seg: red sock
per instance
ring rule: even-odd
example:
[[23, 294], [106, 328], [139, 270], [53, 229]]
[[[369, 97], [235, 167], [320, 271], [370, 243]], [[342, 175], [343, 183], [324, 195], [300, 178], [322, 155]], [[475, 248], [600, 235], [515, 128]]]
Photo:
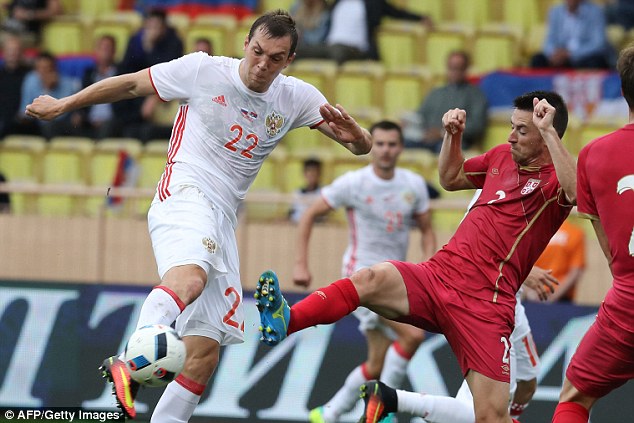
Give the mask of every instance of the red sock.
[[181, 373], [175, 380], [175, 381], [187, 390], [196, 395], [201, 396], [207, 386], [197, 382], [193, 380], [188, 378]]
[[349, 278], [345, 278], [337, 281], [326, 287], [318, 290], [312, 293], [304, 299], [291, 307], [289, 327], [287, 333], [290, 334], [306, 328], [320, 324], [327, 324], [334, 323], [353, 311], [359, 306], [359, 297], [356, 289]]
[[563, 402], [558, 404], [556, 408], [553, 416], [552, 423], [587, 423], [589, 419], [589, 412], [586, 408], [581, 405], [577, 403], [571, 402]]

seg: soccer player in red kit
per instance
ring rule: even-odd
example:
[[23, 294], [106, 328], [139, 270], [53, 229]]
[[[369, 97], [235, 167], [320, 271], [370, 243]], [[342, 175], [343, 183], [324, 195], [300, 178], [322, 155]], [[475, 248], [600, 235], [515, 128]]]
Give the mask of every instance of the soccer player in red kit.
[[[383, 262], [361, 270], [313, 293], [290, 308], [279, 291], [277, 278], [271, 270], [262, 274], [256, 291], [262, 326], [262, 342], [273, 346], [290, 334], [314, 325], [333, 323], [360, 306], [364, 306], [387, 318], [412, 324], [429, 331], [443, 333], [454, 351], [474, 397], [476, 422], [511, 423], [508, 412], [510, 336], [514, 326], [515, 294], [552, 236], [569, 214], [571, 207], [576, 201], [576, 181], [575, 162], [561, 142], [568, 121], [566, 105], [557, 93], [538, 91], [515, 98], [508, 141], [482, 155], [465, 161], [461, 149], [461, 140], [467, 118], [463, 109], [451, 109], [442, 118], [446, 133], [439, 158], [439, 173], [442, 186], [449, 190], [482, 188], [482, 194], [466, 216], [450, 241], [427, 262], [417, 264], [394, 261]], [[401, 399], [395, 391], [378, 382], [365, 384], [366, 405], [362, 421], [376, 423], [396, 409]]]
[[634, 44], [620, 52], [617, 68], [620, 74], [622, 91], [629, 107], [629, 124], [614, 132], [594, 140], [580, 151], [578, 163], [578, 210], [581, 215], [591, 220], [601, 247], [609, 262], [613, 278], [613, 284], [601, 305], [596, 320], [585, 335], [572, 358], [567, 370], [559, 402], [553, 417], [552, 423], [586, 423], [589, 418], [589, 411], [596, 401], [634, 377], [634, 163], [632, 159], [634, 155]]

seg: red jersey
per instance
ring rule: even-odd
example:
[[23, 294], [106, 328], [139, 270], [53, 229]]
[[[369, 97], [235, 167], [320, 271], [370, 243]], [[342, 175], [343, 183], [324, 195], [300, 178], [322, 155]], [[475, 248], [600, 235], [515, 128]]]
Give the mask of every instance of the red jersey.
[[430, 261], [432, 268], [446, 283], [467, 294], [488, 301], [514, 306], [516, 294], [534, 264], [552, 237], [570, 212], [571, 206], [566, 199], [552, 164], [538, 168], [520, 167], [512, 158], [509, 143], [495, 147], [485, 154], [465, 161], [464, 166], [465, 175], [477, 187], [482, 189], [482, 193], [465, 217], [452, 238]]
[[606, 303], [610, 303], [610, 311], [618, 314], [619, 318], [611, 320], [630, 331], [634, 331], [634, 124], [629, 124], [614, 132], [594, 140], [581, 150], [578, 161], [578, 211], [582, 216], [600, 221], [607, 236], [610, 252], [612, 258], [611, 269], [614, 280], [613, 285], [606, 297]]

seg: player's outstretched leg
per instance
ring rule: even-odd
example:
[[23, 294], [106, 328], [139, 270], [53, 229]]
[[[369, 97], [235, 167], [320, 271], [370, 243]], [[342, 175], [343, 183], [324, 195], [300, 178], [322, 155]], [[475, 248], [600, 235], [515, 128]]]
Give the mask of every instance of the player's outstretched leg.
[[276, 345], [286, 338], [290, 316], [290, 308], [283, 296], [279, 287], [279, 282], [275, 272], [268, 270], [261, 274], [256, 289], [254, 296], [258, 310], [260, 314], [261, 325], [259, 329], [262, 333], [260, 340], [267, 345], [272, 346]]
[[361, 397], [364, 401], [365, 405], [363, 414], [358, 423], [378, 423], [389, 417], [389, 414], [397, 412], [397, 397], [396, 390], [379, 381], [375, 380], [366, 383], [361, 386]]
[[131, 379], [129, 370], [123, 361], [116, 356], [113, 356], [106, 359], [100, 367], [103, 377], [113, 384], [113, 393], [119, 407], [123, 412], [127, 418], [132, 419], [136, 418], [136, 412], [134, 402], [140, 386], [137, 382]]

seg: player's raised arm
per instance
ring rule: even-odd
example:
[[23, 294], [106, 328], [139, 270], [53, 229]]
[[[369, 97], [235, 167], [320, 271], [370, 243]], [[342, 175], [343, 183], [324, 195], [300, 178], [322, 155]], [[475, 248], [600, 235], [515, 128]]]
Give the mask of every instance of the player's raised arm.
[[317, 127], [321, 132], [339, 143], [356, 155], [360, 155], [368, 153], [372, 146], [372, 141], [369, 132], [365, 129], [360, 127], [356, 121], [352, 118], [342, 106], [338, 104], [335, 107], [329, 104], [325, 104], [320, 107], [320, 113], [325, 121]]
[[309, 268], [308, 252], [309, 242], [313, 226], [317, 217], [324, 215], [332, 210], [328, 203], [322, 197], [318, 197], [313, 203], [302, 215], [298, 224], [297, 233], [297, 240], [295, 252], [295, 264], [293, 270], [293, 281], [295, 285], [306, 287], [310, 285], [312, 278]]
[[448, 191], [452, 191], [466, 189], [472, 189], [476, 187], [466, 178], [463, 168], [464, 160], [461, 147], [462, 137], [466, 123], [466, 114], [465, 110], [459, 109], [451, 109], [442, 117], [442, 122], [445, 132], [441, 149], [439, 156], [439, 174], [441, 186]]
[[108, 103], [143, 96], [147, 96], [155, 93], [151, 81], [148, 68], [137, 72], [108, 78], [91, 85], [80, 91], [70, 96], [59, 99], [46, 95], [40, 96], [26, 107], [26, 114], [31, 117], [44, 120], [51, 120], [65, 113], [95, 104]]
[[557, 110], [545, 99], [533, 98], [534, 109], [533, 114], [533, 121], [539, 130], [547, 146], [560, 184], [563, 189], [567, 199], [572, 204], [576, 204], [576, 164], [574, 159], [565, 147], [553, 125], [553, 120]]

